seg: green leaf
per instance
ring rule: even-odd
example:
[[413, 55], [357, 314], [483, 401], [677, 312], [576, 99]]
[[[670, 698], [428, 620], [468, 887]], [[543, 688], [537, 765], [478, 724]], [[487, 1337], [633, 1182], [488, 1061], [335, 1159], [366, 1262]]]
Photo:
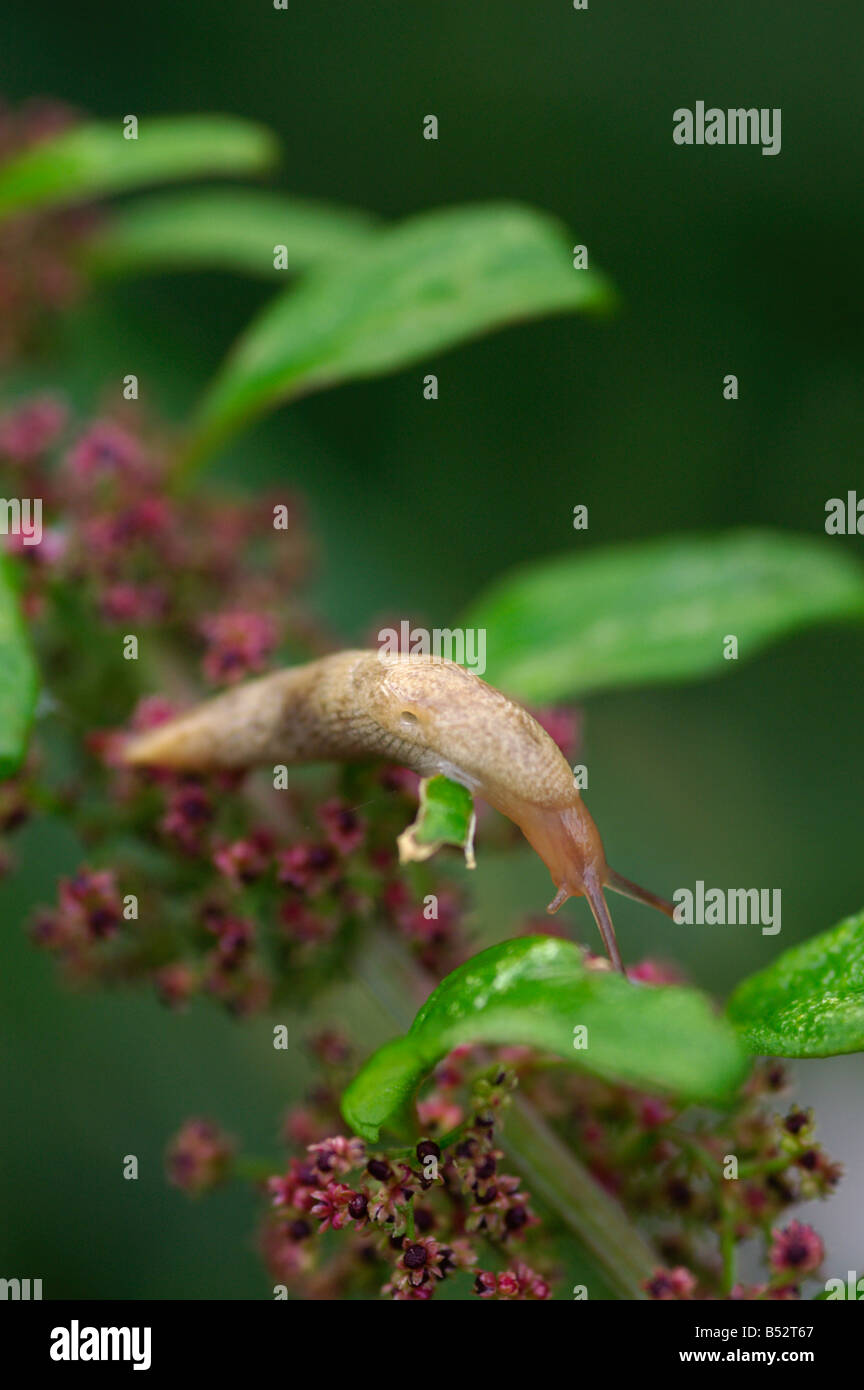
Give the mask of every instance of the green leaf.
[[252, 173], [274, 163], [278, 149], [274, 138], [264, 127], [234, 117], [212, 116], [142, 117], [137, 140], [124, 139], [122, 121], [82, 124], [29, 148], [0, 167], [0, 218], [43, 205], [75, 203], [141, 185], [203, 175]]
[[[226, 269], [268, 278], [302, 270], [347, 252], [369, 235], [374, 219], [362, 212], [250, 189], [230, 188], [185, 191], [145, 196], [114, 210], [88, 246], [89, 263], [96, 273], [122, 274], [146, 269], [169, 270], [200, 268]], [[277, 270], [274, 266], [274, 247], [285, 246], [287, 265]]]
[[474, 603], [463, 621], [468, 626], [486, 630], [487, 679], [520, 699], [544, 701], [638, 683], [683, 681], [732, 666], [723, 656], [726, 635], [737, 636], [739, 658], [746, 659], [789, 632], [817, 622], [864, 617], [864, 573], [856, 560], [830, 540], [769, 531], [745, 530], [710, 536], [685, 536], [612, 546], [528, 565], [503, 578]]
[[37, 674], [24, 623], [20, 612], [10, 561], [6, 556], [0, 556], [0, 777], [10, 776], [17, 770], [23, 759], [37, 694]]
[[312, 272], [305, 282], [269, 305], [242, 336], [203, 403], [193, 430], [192, 455], [199, 455], [254, 416], [286, 398], [346, 381], [392, 371], [508, 322], [553, 312], [605, 309], [612, 301], [607, 282], [592, 270], [574, 270], [566, 235], [554, 219], [517, 205], [480, 205], [436, 211], [414, 217], [371, 238], [342, 264]]
[[462, 849], [469, 868], [475, 868], [473, 844], [476, 822], [472, 796], [466, 788], [439, 774], [420, 782], [420, 804], [415, 822], [398, 837], [400, 863], [424, 861], [446, 845]]
[[[381, 1128], [394, 1126], [404, 1115], [421, 1081], [450, 1050], [462, 1044], [529, 1045], [555, 1054], [607, 1080], [670, 1093], [683, 1100], [722, 1101], [730, 1095], [746, 1075], [747, 1061], [731, 1027], [713, 1013], [709, 1000], [695, 990], [672, 987], [655, 988], [634, 984], [609, 971], [586, 969], [580, 949], [573, 942], [551, 937], [535, 936], [515, 939], [485, 950], [444, 979], [419, 1012], [408, 1034], [378, 1050], [344, 1092], [341, 1112], [354, 1130], [370, 1142], [377, 1142]], [[574, 1048], [574, 1030], [581, 1025], [587, 1030], [587, 1047]]]
[[728, 1004], [728, 1015], [752, 1053], [759, 1055], [802, 1058], [816, 1058], [864, 1050], [864, 911], [843, 921], [834, 928], [786, 951], [769, 966], [741, 982]]

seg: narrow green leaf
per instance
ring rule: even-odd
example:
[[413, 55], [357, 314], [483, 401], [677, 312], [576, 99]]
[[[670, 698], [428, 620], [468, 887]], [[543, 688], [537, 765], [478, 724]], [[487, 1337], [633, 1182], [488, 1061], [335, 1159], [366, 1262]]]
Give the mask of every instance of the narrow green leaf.
[[198, 456], [254, 416], [289, 397], [342, 382], [392, 371], [508, 322], [555, 312], [605, 309], [612, 301], [607, 281], [591, 270], [574, 270], [567, 237], [554, 219], [517, 205], [480, 205], [436, 211], [412, 218], [371, 238], [348, 261], [312, 272], [305, 282], [267, 307], [239, 341], [203, 403], [193, 430], [192, 455]]
[[[447, 977], [426, 1001], [408, 1034], [377, 1051], [343, 1094], [342, 1112], [354, 1131], [375, 1143], [382, 1128], [392, 1126], [403, 1115], [421, 1081], [450, 1049], [463, 1044], [529, 1045], [555, 1054], [607, 1080], [670, 1093], [684, 1100], [721, 1101], [730, 1095], [746, 1074], [747, 1061], [730, 1025], [714, 1014], [707, 998], [691, 988], [640, 986], [608, 971], [585, 969], [581, 950], [573, 943], [555, 937], [521, 937], [483, 951]], [[576, 1049], [576, 1028], [585, 1028], [586, 1047]]]
[[[113, 211], [88, 247], [89, 262], [96, 273], [121, 274], [144, 270], [225, 269], [267, 278], [303, 270], [351, 250], [372, 231], [373, 217], [359, 211], [246, 188], [206, 189], [144, 196]], [[285, 247], [285, 266], [274, 268], [274, 247]]]
[[20, 611], [10, 563], [7, 557], [0, 555], [0, 777], [9, 776], [17, 770], [24, 756], [37, 693], [37, 673], [24, 623]]
[[33, 146], [0, 166], [0, 218], [39, 206], [74, 203], [146, 184], [206, 175], [252, 173], [273, 164], [278, 153], [275, 139], [265, 128], [242, 119], [217, 115], [141, 118], [137, 140], [124, 138], [122, 121], [82, 124]]
[[741, 982], [728, 1004], [728, 1015], [752, 1053], [759, 1055], [804, 1058], [816, 1058], [864, 1050], [864, 910], [840, 923], [836, 927], [786, 951], [768, 967]]
[[473, 844], [476, 822], [472, 797], [466, 788], [440, 775], [420, 781], [420, 804], [415, 822], [398, 837], [398, 844], [401, 863], [427, 860], [445, 845], [462, 849], [469, 868], [475, 867]]
[[739, 659], [745, 659], [793, 630], [824, 621], [864, 618], [864, 572], [856, 560], [829, 539], [745, 529], [712, 536], [674, 537], [602, 548], [528, 565], [503, 578], [474, 603], [463, 621], [467, 626], [486, 629], [487, 679], [518, 698], [543, 701], [638, 683], [683, 681], [732, 666], [723, 654], [726, 636], [737, 637]]

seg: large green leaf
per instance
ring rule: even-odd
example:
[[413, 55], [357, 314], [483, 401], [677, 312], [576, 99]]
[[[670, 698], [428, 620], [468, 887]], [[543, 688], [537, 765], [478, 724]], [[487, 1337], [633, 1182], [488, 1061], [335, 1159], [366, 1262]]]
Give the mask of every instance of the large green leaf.
[[864, 911], [831, 929], [787, 951], [766, 968], [740, 983], [728, 1005], [728, 1015], [754, 1054], [787, 1057], [821, 1057], [864, 1050]]
[[137, 140], [124, 138], [122, 121], [81, 124], [37, 144], [0, 166], [0, 218], [42, 205], [74, 203], [146, 184], [217, 173], [247, 173], [262, 169], [275, 160], [278, 149], [274, 138], [265, 128], [242, 119], [217, 115], [168, 117], [141, 117]]
[[528, 208], [505, 204], [455, 208], [423, 214], [379, 233], [342, 264], [313, 272], [301, 286], [276, 299], [255, 321], [239, 341], [203, 403], [193, 433], [192, 456], [212, 446], [246, 420], [287, 398], [340, 382], [388, 372], [421, 359], [431, 366], [432, 355], [461, 341], [514, 320], [576, 309], [601, 310], [612, 302], [606, 281], [593, 271], [574, 269], [567, 237], [557, 222]]
[[19, 606], [10, 563], [6, 556], [0, 556], [0, 776], [7, 776], [16, 771], [24, 756], [37, 692], [37, 673]]
[[[607, 1080], [670, 1093], [684, 1100], [721, 1101], [730, 1095], [746, 1074], [747, 1061], [730, 1025], [713, 1013], [709, 1000], [695, 990], [675, 987], [654, 988], [631, 983], [613, 972], [585, 969], [582, 953], [574, 943], [554, 937], [533, 936], [515, 939], [485, 950], [447, 977], [430, 996], [405, 1037], [389, 1043], [374, 1054], [343, 1094], [342, 1109], [346, 1121], [365, 1139], [376, 1143], [381, 1129], [398, 1124], [421, 1081], [450, 1049], [463, 1044], [528, 1045], [558, 1055]], [[576, 1049], [574, 1029], [585, 1028], [587, 1047]]]
[[464, 621], [467, 626], [486, 629], [487, 679], [523, 700], [546, 701], [634, 683], [681, 681], [735, 665], [724, 657], [724, 639], [736, 636], [741, 660], [792, 630], [823, 621], [864, 617], [864, 572], [856, 560], [829, 539], [747, 529], [709, 536], [683, 536], [601, 548], [524, 566], [496, 583], [473, 604]]
[[[287, 270], [295, 272], [344, 253], [368, 235], [373, 225], [372, 217], [357, 210], [297, 199], [254, 189], [214, 188], [151, 195], [129, 202], [113, 211], [88, 247], [90, 264], [96, 272], [119, 274], [151, 269], [166, 270], [201, 268], [228, 269], [257, 276], [276, 278]], [[274, 247], [286, 247], [286, 266], [274, 269]]]

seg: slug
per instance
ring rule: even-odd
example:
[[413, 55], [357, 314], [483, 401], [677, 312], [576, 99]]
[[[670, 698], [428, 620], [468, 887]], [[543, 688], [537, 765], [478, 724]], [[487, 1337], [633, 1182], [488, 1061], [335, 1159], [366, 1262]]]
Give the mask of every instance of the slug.
[[586, 896], [613, 966], [624, 971], [603, 891], [604, 886], [673, 915], [673, 906], [615, 873], [607, 864], [599, 833], [581, 798], [568, 763], [552, 739], [526, 710], [462, 667], [439, 657], [356, 650], [344, 652], [247, 682], [150, 731], [131, 738], [123, 752], [127, 764], [197, 772], [244, 769], [256, 764], [383, 759], [408, 767], [423, 777], [443, 774], [479, 796], [516, 823], [549, 870], [557, 891], [547, 910], [553, 914], [569, 897]]

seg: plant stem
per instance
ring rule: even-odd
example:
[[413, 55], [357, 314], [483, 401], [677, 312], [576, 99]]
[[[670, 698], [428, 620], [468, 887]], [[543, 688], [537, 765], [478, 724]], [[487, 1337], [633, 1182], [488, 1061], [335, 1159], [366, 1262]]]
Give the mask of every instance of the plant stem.
[[596, 1181], [572, 1151], [557, 1135], [527, 1099], [517, 1095], [506, 1115], [501, 1143], [534, 1191], [541, 1196], [590, 1253], [618, 1293], [631, 1300], [645, 1298], [644, 1284], [656, 1270], [659, 1260], [622, 1208]]
[[722, 1289], [724, 1294], [728, 1297], [737, 1280], [737, 1255], [734, 1224], [728, 1203], [724, 1201], [723, 1205], [720, 1244], [723, 1267]]

